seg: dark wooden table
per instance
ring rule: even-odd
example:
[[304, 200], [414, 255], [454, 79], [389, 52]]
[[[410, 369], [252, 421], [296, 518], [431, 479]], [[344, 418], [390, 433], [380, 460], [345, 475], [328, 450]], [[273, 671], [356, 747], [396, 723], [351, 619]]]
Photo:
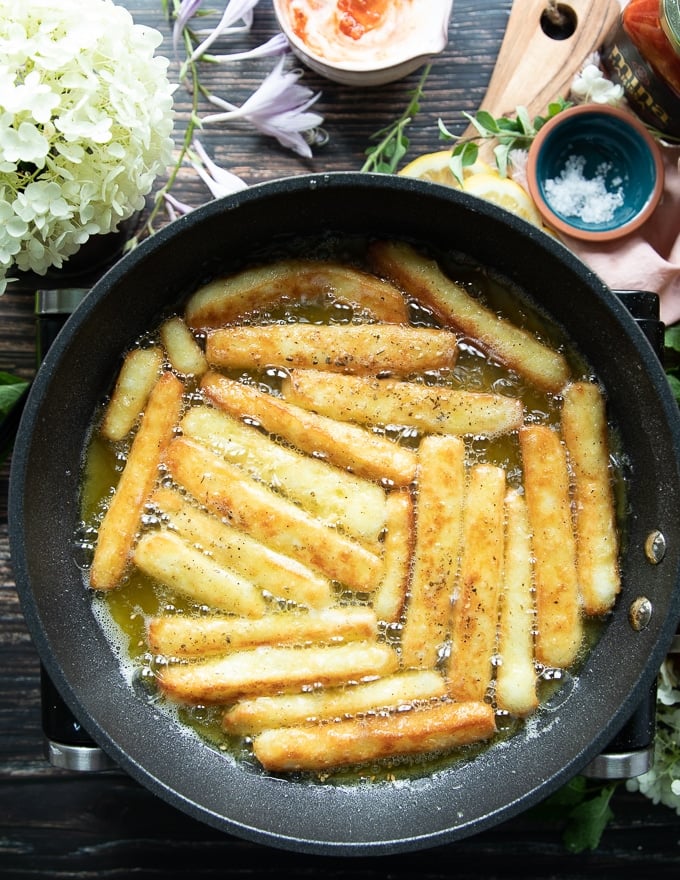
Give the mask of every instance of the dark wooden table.
[[[44, 758], [40, 714], [39, 663], [23, 619], [13, 581], [7, 526], [8, 461], [0, 469], [0, 874], [3, 878], [80, 877], [132, 878], [313, 876], [378, 878], [503, 877], [548, 878], [677, 876], [680, 869], [680, 820], [674, 812], [620, 786], [612, 801], [615, 817], [596, 850], [572, 855], [563, 848], [561, 825], [543, 822], [540, 808], [457, 844], [406, 855], [344, 860], [276, 851], [228, 836], [179, 813], [118, 770], [86, 775], [54, 769]], [[371, 134], [394, 119], [406, 105], [420, 74], [398, 83], [362, 92], [328, 83], [307, 72], [304, 82], [323, 93], [317, 105], [331, 140], [306, 161], [241, 127], [212, 127], [200, 134], [208, 153], [250, 184], [309, 171], [360, 169]], [[433, 67], [419, 115], [410, 128], [411, 148], [407, 158], [441, 147], [436, 130], [439, 116], [458, 133], [465, 127], [461, 111], [475, 111], [483, 99], [511, 6], [510, 0], [455, 0], [448, 48]], [[35, 369], [35, 332], [31, 289], [13, 289], [0, 299], [0, 368], [30, 379]], [[204, 81], [215, 93], [241, 105], [272, 64], [262, 60], [205, 70]], [[171, 55], [170, 28], [158, 0], [124, 0], [138, 22], [156, 26], [165, 36], [163, 51]], [[210, 194], [190, 169], [181, 172], [174, 195], [195, 207], [206, 201]], [[252, 46], [273, 35], [276, 31], [270, 4], [264, 0], [256, 10]], [[179, 139], [189, 110], [188, 95], [180, 88], [176, 97]]]

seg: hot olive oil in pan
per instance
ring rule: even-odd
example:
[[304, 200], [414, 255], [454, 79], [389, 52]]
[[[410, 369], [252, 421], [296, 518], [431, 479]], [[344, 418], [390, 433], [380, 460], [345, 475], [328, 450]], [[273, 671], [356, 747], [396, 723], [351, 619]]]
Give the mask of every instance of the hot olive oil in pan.
[[[242, 698], [242, 694], [214, 704], [198, 697], [191, 705], [180, 699], [178, 704], [160, 692], [156, 682], [177, 659], [155, 653], [147, 639], [148, 621], [165, 615], [202, 621], [213, 617], [216, 610], [128, 564], [116, 588], [93, 592], [96, 613], [108, 633], [133, 686], [143, 699], [153, 700], [216, 749], [261, 773], [261, 767], [251, 751], [253, 735], [224, 731], [223, 713]], [[547, 392], [486, 355], [478, 341], [454, 327], [458, 348], [455, 364], [402, 377], [419, 386], [499, 394], [523, 401], [523, 424], [561, 429], [562, 394]], [[434, 772], [465, 759], [521, 730], [526, 722], [496, 704], [495, 672], [502, 663], [495, 646], [487, 660], [491, 670], [483, 699], [496, 708], [496, 733], [489, 739], [445, 752], [411, 756], [393, 755], [352, 765], [326, 768], [302, 775], [340, 784], [418, 776]], [[533, 307], [524, 294], [485, 271], [449, 259], [440, 263], [472, 298], [564, 354], [573, 381], [592, 380], [590, 369], [557, 328]], [[82, 523], [76, 540], [83, 551], [86, 576], [97, 544], [99, 529], [123, 472], [140, 418], [126, 436], [114, 442], [102, 436], [100, 426], [108, 398], [94, 418], [84, 463], [82, 489]], [[367, 320], [360, 307], [324, 297], [320, 300], [273, 302], [248, 313], [238, 324], [255, 327], [270, 324], [346, 327]], [[506, 489], [524, 494], [524, 468], [518, 429], [492, 436], [465, 435], [465, 473], [482, 464], [503, 470]], [[580, 616], [584, 622], [579, 649], [568, 668], [555, 674], [551, 665], [535, 660], [538, 709], [566, 681], [577, 681], [579, 665], [598, 635], [605, 615]], [[244, 385], [280, 397], [289, 374], [285, 363], [222, 369], [221, 374]], [[396, 620], [378, 620], [375, 641], [401, 652], [401, 641], [413, 598], [409, 588]], [[414, 426], [394, 424], [370, 425], [367, 430], [417, 454], [425, 433]], [[372, 607], [378, 592], [330, 578], [334, 607]], [[168, 531], [168, 516], [150, 500], [142, 509], [132, 541], [133, 545], [144, 535]], [[200, 378], [179, 374], [185, 386], [181, 413], [213, 404], [201, 390]], [[624, 489], [616, 433], [609, 427], [611, 475], [619, 513], [623, 509]], [[409, 298], [410, 326], [436, 329], [443, 324], [429, 305]], [[264, 610], [286, 616], [299, 610], [293, 597], [267, 594], [264, 590]], [[446, 678], [452, 653], [452, 632], [448, 628], [439, 648], [434, 667]], [[331, 249], [324, 243], [324, 256], [337, 262], [339, 254], [351, 253], [353, 266], [361, 245], [343, 242]], [[283, 449], [293, 446], [275, 430], [264, 427], [257, 418], [244, 420]], [[172, 471], [161, 460], [154, 478], [156, 486], [175, 487]], [[162, 348], [160, 331], [152, 330], [138, 343], [141, 348]], [[289, 690], [309, 693], [322, 692], [330, 686], [312, 680]], [[379, 556], [390, 543], [387, 524], [370, 550]], [[448, 605], [453, 610], [462, 593], [453, 570]], [[396, 713], [413, 712], [429, 700], [402, 701]], [[379, 705], [357, 714], [361, 716], [395, 714], [395, 709]], [[416, 478], [407, 489], [417, 510], [420, 483]], [[395, 488], [390, 477], [373, 479], [388, 493]], [[465, 549], [463, 545], [449, 567], [459, 567]], [[193, 336], [203, 348], [205, 332], [199, 329]], [[348, 690], [357, 686], [353, 679], [336, 687]], [[173, 369], [170, 355], [164, 350], [165, 369]], [[274, 491], [284, 497], [287, 492], [274, 481]], [[178, 495], [189, 498], [190, 492], [180, 486]], [[361, 678], [376, 679], [383, 673], [369, 674]], [[179, 425], [172, 433], [179, 438], [183, 433]], [[294, 770], [287, 774], [297, 779], [301, 774]], [[326, 459], [325, 451], [311, 456]], [[411, 557], [409, 578], [416, 562]], [[201, 509], [204, 500], [193, 501]], [[343, 535], [342, 525], [333, 529]], [[536, 598], [534, 582], [531, 602]]]

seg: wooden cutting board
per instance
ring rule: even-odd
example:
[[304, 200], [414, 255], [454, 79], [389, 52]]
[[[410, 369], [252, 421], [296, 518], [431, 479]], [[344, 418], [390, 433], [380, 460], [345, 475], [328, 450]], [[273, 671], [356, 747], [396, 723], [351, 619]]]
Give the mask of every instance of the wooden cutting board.
[[[514, 115], [517, 105], [526, 106], [532, 118], [545, 112], [550, 102], [561, 96], [566, 97], [573, 77], [582, 69], [588, 57], [598, 50], [619, 16], [621, 9], [619, 0], [566, 0], [557, 6], [565, 8], [575, 24], [574, 32], [566, 39], [556, 39], [546, 34], [541, 21], [549, 5], [547, 0], [514, 0], [505, 34], [488, 89], [479, 109], [490, 112], [493, 116]], [[464, 136], [474, 135], [474, 130], [469, 127]]]

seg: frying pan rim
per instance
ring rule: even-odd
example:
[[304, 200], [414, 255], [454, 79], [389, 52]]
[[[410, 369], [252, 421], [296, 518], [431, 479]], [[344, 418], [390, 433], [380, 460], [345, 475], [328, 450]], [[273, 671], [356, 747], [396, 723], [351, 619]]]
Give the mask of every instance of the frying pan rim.
[[[271, 195], [328, 188], [344, 189], [356, 186], [432, 194], [429, 184], [384, 176], [339, 172], [325, 175], [305, 175], [255, 186], [236, 197], [230, 197], [213, 203], [161, 230], [111, 270], [93, 289], [72, 319], [71, 330], [60, 336], [45, 360], [29, 398], [19, 431], [19, 438], [30, 437], [54, 365], [60, 361], [77, 327], [82, 325], [90, 312], [97, 311], [100, 297], [105, 298], [120, 278], [146, 259], [148, 255], [184, 234], [184, 228], [206, 222], [210, 217]], [[340, 843], [319, 842], [252, 829], [221, 816], [212, 816], [199, 805], [198, 818], [223, 829], [226, 821], [243, 836], [302, 851], [355, 855], [376, 854], [436, 845], [450, 838], [450, 829], [415, 837], [376, 842]], [[82, 705], [62, 667], [54, 662], [54, 654], [45, 636], [38, 611], [25, 590], [20, 590], [22, 606], [42, 659], [59, 689], [73, 710], [82, 710]], [[29, 444], [19, 445], [19, 455], [13, 463], [10, 485], [10, 530], [18, 584], [28, 579], [28, 569], [18, 532], [24, 514], [19, 489], [27, 462]], [[148, 778], [145, 768], [137, 766], [129, 755], [119, 748], [94, 718], [90, 733], [126, 769], [146, 785], [187, 811], [193, 811], [179, 792], [167, 791], [163, 783]], [[485, 214], [511, 227], [516, 227], [525, 235], [536, 235], [529, 225], [508, 215], [491, 205], [481, 204], [469, 197], [439, 193], [440, 199], [453, 198], [477, 213]], [[606, 297], [609, 293], [603, 283], [558, 242], [542, 240], [541, 246], [580, 274], [587, 275], [596, 295]], [[547, 790], [542, 788], [533, 795], [526, 795], [514, 804], [509, 804], [501, 811], [504, 819], [516, 814], [547, 794]], [[616, 301], [608, 300], [609, 306], [633, 338], [638, 331], [624, 307]], [[649, 369], [659, 371], [660, 367], [651, 349], [641, 346], [640, 357]], [[573, 765], [583, 759], [581, 754], [560, 773], [553, 775], [554, 788], [573, 773]], [[498, 823], [496, 813], [474, 824], [473, 833]], [[679, 446], [680, 431], [676, 420], [671, 419], [671, 432]], [[665, 649], [658, 640], [652, 659], [661, 659]], [[660, 635], [670, 643], [672, 633], [668, 623]], [[670, 391], [662, 402], [670, 417]], [[648, 663], [644, 679], [653, 680], [654, 672]], [[618, 714], [622, 725], [626, 719], [621, 709]], [[610, 736], [616, 731], [613, 727], [605, 736]]]

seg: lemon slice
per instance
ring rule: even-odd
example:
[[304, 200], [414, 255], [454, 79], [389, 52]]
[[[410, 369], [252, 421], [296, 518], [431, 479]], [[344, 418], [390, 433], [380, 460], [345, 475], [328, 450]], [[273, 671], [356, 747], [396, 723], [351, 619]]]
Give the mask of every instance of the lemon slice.
[[491, 168], [488, 172], [472, 174], [464, 179], [463, 191], [491, 202], [526, 220], [539, 228], [543, 227], [542, 218], [531, 197], [523, 187], [513, 179], [502, 176]]
[[[460, 189], [460, 183], [454, 176], [450, 169], [451, 150], [442, 150], [421, 155], [412, 161], [399, 171], [399, 176], [415, 178], [438, 183]], [[478, 161], [464, 168], [464, 180], [472, 175], [492, 173], [492, 167], [482, 161]]]

